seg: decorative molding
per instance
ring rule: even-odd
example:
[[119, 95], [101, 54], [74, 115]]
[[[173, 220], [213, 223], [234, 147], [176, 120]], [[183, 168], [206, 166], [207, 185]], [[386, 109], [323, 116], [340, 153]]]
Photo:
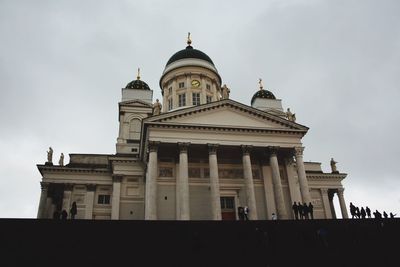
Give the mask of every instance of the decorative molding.
[[148, 148], [149, 146], [149, 152], [156, 152], [158, 151], [158, 147], [160, 144], [160, 142], [156, 141], [149, 141]]
[[114, 183], [119, 182], [120, 183], [122, 181], [123, 175], [113, 175], [112, 178]]
[[87, 191], [89, 191], [94, 192], [96, 189], [96, 184], [87, 184], [86, 187]]
[[268, 151], [270, 155], [270, 157], [273, 156], [277, 156], [277, 154], [280, 148], [279, 146], [269, 146], [268, 149]]
[[189, 142], [178, 142], [178, 145], [180, 153], [187, 153], [188, 148], [190, 144]]
[[209, 154], [216, 154], [217, 152], [217, 151], [219, 144], [208, 144], [207, 143], [208, 147]]
[[40, 182], [42, 192], [43, 191], [47, 191], [49, 187], [50, 183], [46, 182]]
[[241, 145], [241, 150], [242, 148], [243, 155], [249, 155], [250, 151], [251, 153], [252, 147], [253, 146], [247, 145]]
[[74, 184], [70, 183], [65, 183], [64, 186], [64, 191], [72, 191], [74, 186]]
[[298, 157], [303, 156], [303, 154], [305, 147], [296, 147], [294, 148], [295, 152], [295, 156]]

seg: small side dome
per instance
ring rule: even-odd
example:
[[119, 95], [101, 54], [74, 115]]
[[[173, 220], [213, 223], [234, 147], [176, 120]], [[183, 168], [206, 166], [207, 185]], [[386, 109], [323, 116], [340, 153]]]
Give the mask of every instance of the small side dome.
[[128, 85], [124, 88], [127, 89], [137, 89], [146, 90], [150, 90], [150, 88], [147, 83], [143, 82], [145, 81], [140, 80], [140, 68], [138, 68], [137, 79], [127, 84]]
[[276, 99], [276, 98], [273, 93], [267, 90], [261, 89], [260, 90], [256, 92], [253, 96], [251, 100], [251, 104], [253, 104], [256, 98], [271, 99]]
[[141, 80], [135, 80], [127, 84], [126, 89], [135, 89], [150, 90], [150, 86], [149, 88], [148, 84]]

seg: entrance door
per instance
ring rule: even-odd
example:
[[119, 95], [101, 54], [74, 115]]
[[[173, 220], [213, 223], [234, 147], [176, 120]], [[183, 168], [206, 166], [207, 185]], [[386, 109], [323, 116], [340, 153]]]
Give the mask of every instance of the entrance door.
[[236, 220], [235, 202], [234, 197], [220, 197], [221, 205], [222, 220]]

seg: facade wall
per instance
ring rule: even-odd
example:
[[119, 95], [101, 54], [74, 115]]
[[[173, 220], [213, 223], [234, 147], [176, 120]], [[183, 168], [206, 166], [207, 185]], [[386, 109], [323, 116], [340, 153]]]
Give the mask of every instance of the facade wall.
[[157, 199], [157, 218], [160, 220], [175, 220], [176, 218], [176, 187], [175, 183], [173, 184], [162, 184], [158, 183], [158, 187], [157, 190], [158, 194]]
[[193, 184], [189, 186], [190, 209], [190, 220], [209, 220], [212, 218], [211, 209], [211, 197], [208, 183], [206, 184], [199, 185], [201, 184], [193, 185]]

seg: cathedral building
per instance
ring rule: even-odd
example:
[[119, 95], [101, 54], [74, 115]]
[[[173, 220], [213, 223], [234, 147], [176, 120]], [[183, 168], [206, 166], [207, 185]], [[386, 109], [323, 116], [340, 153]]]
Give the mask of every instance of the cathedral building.
[[48, 153], [47, 163], [37, 165], [42, 177], [38, 218], [52, 218], [55, 211], [69, 210], [76, 204], [78, 219], [145, 220], [238, 220], [238, 207], [248, 207], [250, 220], [269, 220], [274, 213], [281, 219], [293, 219], [292, 203], [311, 203], [314, 207], [314, 218], [337, 218], [332, 198], [337, 194], [339, 200], [342, 217], [347, 218], [342, 182], [346, 175], [337, 171], [334, 160], [331, 161], [332, 173], [323, 173], [320, 162], [304, 162], [302, 140], [309, 128], [298, 123], [289, 109], [285, 112], [280, 101], [271, 91], [264, 89], [261, 80], [251, 100], [251, 106], [229, 99], [229, 88], [223, 84], [215, 64], [208, 55], [192, 47], [189, 37], [187, 47], [171, 56], [162, 72], [159, 84], [163, 99], [153, 101], [153, 91], [139, 76], [122, 89], [122, 98], [119, 104], [119, 130], [115, 154], [69, 154], [70, 161], [65, 166], [61, 158], [58, 165], [52, 163], [52, 149]]

